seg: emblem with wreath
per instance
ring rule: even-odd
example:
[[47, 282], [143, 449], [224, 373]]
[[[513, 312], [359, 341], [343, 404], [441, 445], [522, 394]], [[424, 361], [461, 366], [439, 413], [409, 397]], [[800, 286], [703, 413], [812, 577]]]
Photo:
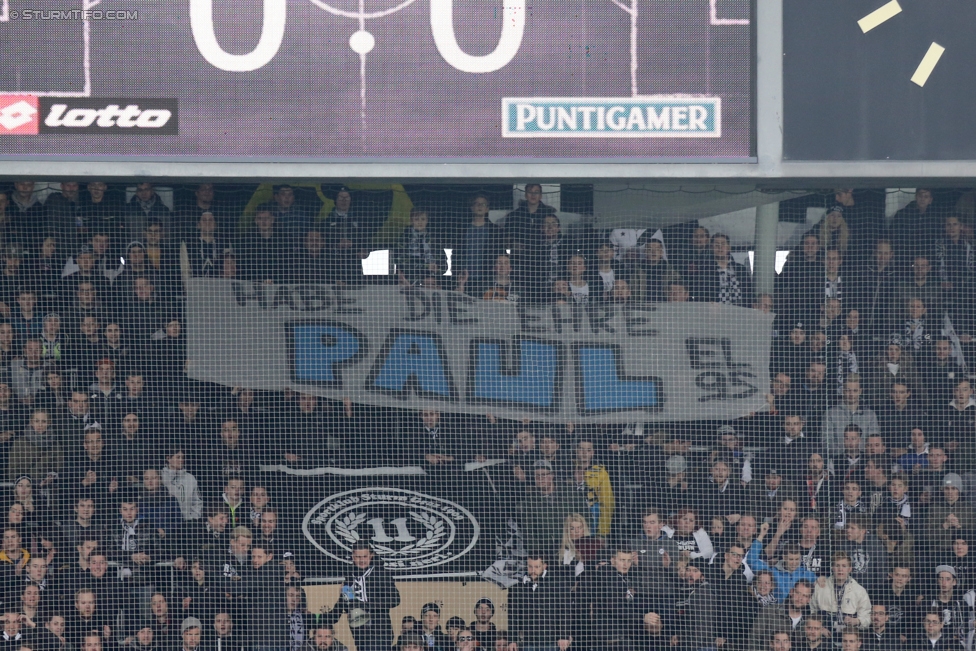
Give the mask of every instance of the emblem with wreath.
[[[409, 511], [410, 518], [425, 527], [425, 534], [416, 541], [406, 545], [398, 550], [373, 542], [372, 547], [377, 553], [388, 556], [405, 555], [420, 555], [437, 549], [440, 545], [440, 541], [447, 533], [444, 521], [425, 512], [419, 512]], [[367, 515], [363, 513], [349, 513], [333, 522], [333, 529], [350, 544], [361, 540], [357, 530], [359, 525], [366, 521]]]

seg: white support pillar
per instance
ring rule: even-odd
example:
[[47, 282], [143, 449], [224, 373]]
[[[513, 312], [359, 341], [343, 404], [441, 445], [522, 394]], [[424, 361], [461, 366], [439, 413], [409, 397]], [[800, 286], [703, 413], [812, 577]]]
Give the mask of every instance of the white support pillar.
[[777, 238], [779, 202], [757, 206], [756, 215], [754, 262], [754, 279], [757, 294], [765, 293], [773, 294], [776, 276], [775, 268], [777, 249]]

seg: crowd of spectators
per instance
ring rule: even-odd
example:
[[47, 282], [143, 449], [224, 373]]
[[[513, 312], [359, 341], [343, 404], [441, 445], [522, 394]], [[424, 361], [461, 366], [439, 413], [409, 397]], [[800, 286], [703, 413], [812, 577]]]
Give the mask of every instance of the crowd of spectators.
[[[968, 557], [976, 526], [976, 402], [973, 396], [974, 258], [972, 232], [958, 215], [934, 213], [927, 189], [888, 224], [856, 218], [851, 190], [837, 190], [823, 220], [788, 257], [773, 294], [756, 293], [749, 268], [734, 261], [728, 236], [698, 226], [681, 242], [651, 231], [565, 229], [534, 183], [519, 206], [496, 223], [489, 220], [489, 196], [472, 196], [469, 215], [447, 230], [416, 208], [392, 252], [396, 271], [382, 280], [409, 288], [456, 291], [485, 300], [568, 304], [716, 302], [775, 313], [767, 410], [727, 422], [564, 425], [373, 408], [301, 394], [260, 394], [247, 387], [215, 388], [187, 380], [182, 278], [187, 275], [268, 283], [367, 283], [361, 263], [372, 252], [377, 223], [356, 210], [355, 193], [342, 187], [324, 219], [296, 203], [294, 189], [282, 184], [246, 225], [215, 203], [213, 185], [200, 184], [190, 205], [170, 212], [149, 183], [140, 183], [129, 203], [117, 200], [102, 182], [67, 183], [40, 203], [29, 180], [0, 195], [3, 266], [0, 275], [0, 460], [11, 488], [0, 554], [4, 645], [34, 651], [69, 648], [342, 650], [332, 626], [346, 615], [358, 649], [651, 649], [747, 651], [834, 648], [846, 650], [972, 649], [976, 631], [976, 563]], [[484, 531], [493, 534], [515, 521], [524, 550], [524, 572], [508, 590], [508, 631], [494, 628], [495, 603], [479, 600], [469, 622], [453, 618], [440, 627], [441, 593], [395, 629], [388, 612], [400, 602], [397, 586], [367, 543], [353, 545], [351, 569], [337, 604], [312, 615], [305, 606], [299, 520], [291, 516], [288, 493], [257, 470], [263, 464], [298, 468], [371, 466], [383, 463], [422, 466], [430, 493], [485, 492]], [[500, 458], [485, 487], [464, 486], [462, 463]]]

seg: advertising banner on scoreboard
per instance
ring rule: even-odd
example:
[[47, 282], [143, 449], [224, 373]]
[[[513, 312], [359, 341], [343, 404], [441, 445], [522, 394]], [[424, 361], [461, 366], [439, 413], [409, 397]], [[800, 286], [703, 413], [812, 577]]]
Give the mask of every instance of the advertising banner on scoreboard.
[[124, 0], [0, 0], [0, 35], [5, 59], [0, 67], [0, 156], [115, 157], [210, 160], [249, 158], [292, 161], [474, 159], [478, 160], [673, 159], [745, 160], [754, 157], [752, 0], [510, 0], [488, 3], [465, 0], [187, 0], [183, 2], [128, 2]]
[[354, 288], [319, 285], [266, 285], [226, 280], [192, 279], [188, 286], [188, 375], [199, 380], [269, 391], [294, 390], [373, 405], [463, 413], [492, 413], [499, 417], [582, 422], [666, 421], [735, 418], [763, 408], [769, 384], [768, 367], [772, 317], [759, 311], [716, 304], [602, 305], [534, 305], [476, 300], [459, 293], [380, 286]]

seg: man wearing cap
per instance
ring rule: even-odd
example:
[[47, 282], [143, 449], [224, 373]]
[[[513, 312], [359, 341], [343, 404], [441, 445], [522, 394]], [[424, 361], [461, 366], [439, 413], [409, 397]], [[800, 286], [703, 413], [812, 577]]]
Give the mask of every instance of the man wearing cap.
[[181, 630], [182, 644], [181, 651], [196, 651], [200, 647], [202, 632], [202, 623], [197, 617], [186, 617], [181, 624]]
[[357, 651], [388, 651], [393, 641], [393, 629], [390, 611], [400, 605], [400, 593], [390, 573], [378, 563], [374, 563], [374, 555], [368, 542], [361, 539], [352, 545], [351, 557], [353, 568], [351, 574], [347, 575], [339, 598], [331, 610], [323, 615], [322, 623], [334, 625], [343, 614], [347, 615]]
[[692, 474], [687, 457], [683, 454], [674, 454], [666, 459], [663, 464], [665, 472], [663, 476], [655, 475], [659, 480], [659, 484], [648, 491], [647, 499], [652, 503], [657, 505], [661, 510], [670, 513], [674, 513], [684, 505], [697, 499], [697, 488], [691, 480]]
[[534, 488], [526, 491], [526, 495], [516, 506], [516, 514], [526, 547], [530, 550], [537, 550], [546, 554], [555, 553], [561, 541], [563, 525], [566, 517], [574, 513], [585, 515], [590, 512], [584, 494], [579, 491], [571, 491], [557, 484], [552, 466], [549, 461], [535, 461], [533, 468]]
[[419, 633], [424, 640], [426, 646], [440, 649], [445, 651], [451, 648], [452, 644], [450, 637], [443, 632], [439, 625], [440, 611], [440, 607], [437, 603], [429, 602], [422, 607], [420, 616], [421, 628]]
[[942, 499], [933, 497], [933, 502], [930, 506], [925, 532], [933, 551], [940, 555], [949, 553], [952, 542], [961, 534], [965, 535], [972, 531], [976, 521], [976, 513], [971, 505], [961, 499], [965, 489], [961, 476], [955, 473], [948, 473], [943, 479]]
[[497, 630], [494, 624], [491, 620], [495, 612], [495, 607], [493, 602], [487, 597], [483, 597], [476, 602], [473, 611], [475, 618], [469, 626], [475, 637], [479, 647], [492, 648], [495, 646], [495, 642]]
[[941, 613], [942, 623], [947, 627], [945, 631], [958, 641], [970, 641], [972, 637], [974, 614], [974, 602], [976, 602], [976, 593], [970, 592], [959, 594], [955, 592], [958, 582], [955, 567], [948, 565], [938, 565], [935, 569], [938, 585], [938, 594], [924, 604], [931, 610]]

